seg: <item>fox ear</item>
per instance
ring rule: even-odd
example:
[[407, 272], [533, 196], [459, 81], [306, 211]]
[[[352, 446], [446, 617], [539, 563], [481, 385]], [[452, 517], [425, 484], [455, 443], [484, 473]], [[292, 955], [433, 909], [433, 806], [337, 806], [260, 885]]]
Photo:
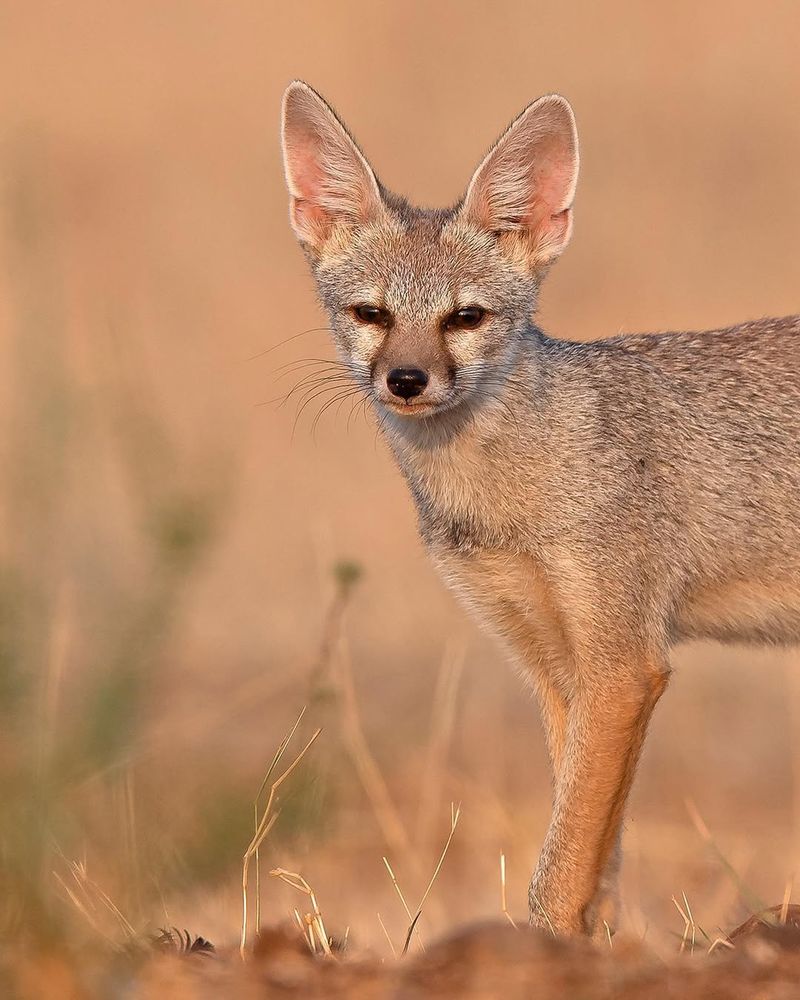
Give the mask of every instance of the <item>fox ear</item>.
[[533, 266], [545, 264], [555, 259], [567, 245], [572, 227], [572, 203], [577, 181], [579, 160], [577, 132], [570, 104], [560, 95], [548, 95], [534, 102], [515, 120], [490, 151], [474, 173], [467, 190], [461, 211], [464, 218], [484, 229], [499, 233], [515, 232], [524, 238], [525, 252]]
[[380, 211], [382, 203], [377, 179], [362, 153], [327, 103], [311, 88], [301, 81], [294, 81], [285, 91], [282, 107], [282, 143], [285, 173], [290, 196], [290, 220], [298, 239], [314, 252], [319, 252], [336, 223], [357, 224], [365, 221]]

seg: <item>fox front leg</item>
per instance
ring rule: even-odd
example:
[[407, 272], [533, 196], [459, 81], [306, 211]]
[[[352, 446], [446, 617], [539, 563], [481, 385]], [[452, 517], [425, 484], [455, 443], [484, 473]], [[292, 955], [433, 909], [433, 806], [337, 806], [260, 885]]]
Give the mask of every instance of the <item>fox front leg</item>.
[[578, 674], [575, 691], [567, 704], [563, 748], [556, 772], [553, 816], [529, 890], [530, 922], [556, 933], [605, 934], [604, 922], [613, 924], [615, 907], [618, 840], [625, 805], [653, 710], [666, 685], [668, 672], [660, 657], [644, 655], [603, 664], [596, 661]]

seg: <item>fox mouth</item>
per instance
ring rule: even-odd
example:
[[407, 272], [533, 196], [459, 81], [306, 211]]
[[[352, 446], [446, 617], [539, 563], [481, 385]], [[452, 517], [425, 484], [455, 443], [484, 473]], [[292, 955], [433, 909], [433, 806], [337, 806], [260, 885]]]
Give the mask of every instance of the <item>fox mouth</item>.
[[422, 418], [446, 407], [445, 401], [408, 400], [404, 401], [398, 398], [383, 398], [379, 401], [387, 410], [409, 418]]

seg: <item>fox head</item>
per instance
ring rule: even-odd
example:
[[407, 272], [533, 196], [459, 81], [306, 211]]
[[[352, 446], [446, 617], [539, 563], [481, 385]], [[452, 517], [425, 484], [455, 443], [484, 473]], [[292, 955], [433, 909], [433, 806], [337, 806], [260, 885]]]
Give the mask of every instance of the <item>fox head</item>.
[[384, 188], [358, 146], [329, 105], [307, 84], [296, 80], [288, 87], [282, 103], [282, 142], [292, 227], [311, 265], [340, 356], [362, 388], [381, 406], [406, 418], [428, 419], [442, 412], [492, 396], [512, 368], [529, 326], [542, 276], [567, 245], [572, 227], [572, 205], [578, 173], [578, 137], [570, 104], [558, 95], [544, 96], [527, 107], [507, 129], [475, 170], [462, 199], [448, 210], [419, 209]]

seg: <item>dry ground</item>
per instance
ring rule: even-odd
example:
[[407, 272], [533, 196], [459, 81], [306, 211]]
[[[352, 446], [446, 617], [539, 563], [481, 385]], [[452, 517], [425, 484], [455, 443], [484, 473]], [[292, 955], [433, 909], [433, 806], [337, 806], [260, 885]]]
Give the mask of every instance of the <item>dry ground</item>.
[[254, 953], [244, 965], [237, 954], [165, 954], [138, 960], [119, 959], [89, 973], [78, 973], [65, 961], [20, 963], [16, 984], [22, 997], [78, 999], [123, 994], [139, 1000], [209, 1000], [223, 996], [254, 1000], [298, 996], [314, 1000], [433, 1000], [456, 997], [465, 1000], [670, 1000], [794, 1000], [800, 980], [800, 940], [795, 926], [768, 927], [737, 941], [736, 949], [721, 949], [712, 957], [681, 956], [664, 963], [637, 940], [616, 940], [613, 950], [594, 947], [585, 941], [558, 940], [536, 930], [512, 928], [508, 923], [485, 923], [461, 929], [412, 959], [380, 961], [368, 956], [315, 959], [297, 933], [278, 929], [266, 932], [257, 940]]

